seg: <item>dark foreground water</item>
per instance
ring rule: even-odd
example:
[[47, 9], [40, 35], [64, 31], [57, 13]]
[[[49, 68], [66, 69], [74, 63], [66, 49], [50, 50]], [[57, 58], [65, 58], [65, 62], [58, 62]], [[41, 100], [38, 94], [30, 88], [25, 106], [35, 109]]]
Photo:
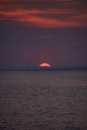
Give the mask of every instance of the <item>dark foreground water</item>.
[[58, 72], [49, 72], [45, 71], [47, 72], [0, 72], [0, 130], [87, 130], [87, 72], [83, 71], [68, 71], [62, 72], [64, 71]]

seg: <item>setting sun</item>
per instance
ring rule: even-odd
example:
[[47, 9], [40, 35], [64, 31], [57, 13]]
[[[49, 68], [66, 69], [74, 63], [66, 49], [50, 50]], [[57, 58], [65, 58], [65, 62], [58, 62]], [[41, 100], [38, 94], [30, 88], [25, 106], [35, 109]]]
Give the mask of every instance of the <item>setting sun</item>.
[[51, 65], [47, 63], [42, 63], [38, 66], [41, 67], [51, 67]]

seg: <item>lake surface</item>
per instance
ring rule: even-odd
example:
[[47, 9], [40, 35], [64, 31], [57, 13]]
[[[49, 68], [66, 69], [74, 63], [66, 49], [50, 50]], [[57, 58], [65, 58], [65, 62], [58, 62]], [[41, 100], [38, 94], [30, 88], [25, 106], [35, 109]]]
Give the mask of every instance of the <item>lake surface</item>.
[[5, 72], [0, 72], [0, 130], [87, 130], [87, 71], [36, 71], [9, 71]]

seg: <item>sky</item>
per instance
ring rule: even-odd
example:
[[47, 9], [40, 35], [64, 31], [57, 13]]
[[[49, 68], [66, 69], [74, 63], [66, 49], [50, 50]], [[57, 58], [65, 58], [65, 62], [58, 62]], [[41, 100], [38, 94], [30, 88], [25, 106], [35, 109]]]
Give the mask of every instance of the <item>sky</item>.
[[40, 66], [38, 65], [44, 62], [45, 62], [49, 63], [52, 67], [70, 67], [79, 66], [83, 67], [87, 66], [87, 0], [0, 0], [0, 68], [19, 67], [19, 68], [24, 67], [29, 67]]

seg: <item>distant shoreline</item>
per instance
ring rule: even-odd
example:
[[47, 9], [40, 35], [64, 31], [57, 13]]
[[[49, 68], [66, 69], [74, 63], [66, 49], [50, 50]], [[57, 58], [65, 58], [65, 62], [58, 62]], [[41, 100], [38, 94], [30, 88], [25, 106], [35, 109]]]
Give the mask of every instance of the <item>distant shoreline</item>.
[[59, 68], [50, 68], [52, 67], [48, 68], [44, 67], [45, 68], [33, 68], [19, 69], [0, 69], [0, 71], [87, 71], [87, 67], [73, 67]]

